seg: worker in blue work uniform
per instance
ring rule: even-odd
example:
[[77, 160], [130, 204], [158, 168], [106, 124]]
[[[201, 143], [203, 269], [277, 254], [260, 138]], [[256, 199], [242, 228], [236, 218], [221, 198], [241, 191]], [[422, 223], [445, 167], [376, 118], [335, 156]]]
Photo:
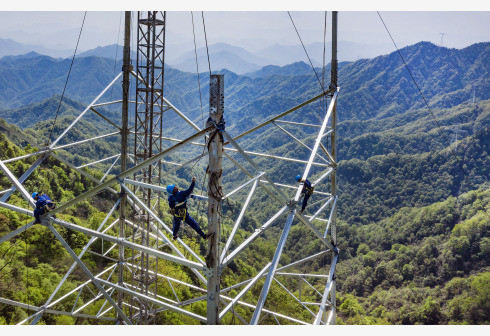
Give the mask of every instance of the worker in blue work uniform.
[[48, 195], [44, 194], [40, 195], [39, 193], [35, 192], [33, 192], [32, 197], [35, 201], [36, 208], [34, 211], [34, 215], [36, 220], [35, 223], [41, 223], [40, 218], [40, 216], [51, 210], [52, 210], [56, 207], [55, 206], [54, 202], [50, 199]]
[[302, 178], [301, 180], [301, 175], [297, 175], [296, 177], [296, 181], [300, 182], [298, 183], [304, 182], [303, 188], [301, 194], [305, 196], [304, 197], [301, 210], [300, 209], [300, 213], [302, 213], [306, 207], [307, 205], [308, 200], [313, 193], [314, 188], [311, 183], [308, 179], [303, 180]]
[[187, 209], [187, 199], [191, 194], [194, 188], [195, 184], [195, 177], [193, 177], [190, 187], [186, 190], [180, 192], [177, 186], [173, 184], [167, 186], [167, 192], [171, 194], [168, 199], [171, 212], [173, 216], [173, 238], [174, 240], [178, 238], [178, 233], [180, 226], [182, 219], [193, 228], [201, 237], [205, 239], [209, 238], [212, 234], [205, 234], [201, 229], [196, 221], [188, 214]]

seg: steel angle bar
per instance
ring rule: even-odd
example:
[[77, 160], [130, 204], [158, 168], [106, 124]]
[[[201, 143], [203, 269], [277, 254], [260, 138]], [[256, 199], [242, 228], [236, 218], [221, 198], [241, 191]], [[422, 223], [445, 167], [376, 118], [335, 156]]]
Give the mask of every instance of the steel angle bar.
[[243, 206], [229, 236], [225, 246], [221, 253], [221, 258], [220, 263], [223, 263], [223, 260], [233, 240], [235, 234], [242, 220], [247, 209], [251, 199], [256, 189], [259, 180], [255, 180]]
[[[71, 316], [75, 317], [86, 318], [100, 319], [108, 321], [116, 321], [116, 318], [104, 317], [99, 318], [93, 315], [85, 314], [77, 314], [69, 312], [57, 310], [50, 309], [46, 309], [45, 312], [54, 314]], [[31, 304], [27, 304], [20, 302], [8, 299], [2, 298], [0, 296], [0, 303], [8, 304], [9, 305], [18, 307], [29, 310], [36, 310], [41, 308]]]
[[[324, 222], [328, 222], [328, 220], [326, 219], [320, 218], [316, 218], [313, 220]], [[310, 220], [310, 219], [312, 216], [307, 215], [303, 217], [307, 218], [306, 219]]]
[[322, 296], [322, 294], [312, 285], [304, 278], [301, 276], [298, 277], [303, 281], [311, 288], [320, 296]]
[[[155, 294], [156, 298], [158, 298], [163, 300], [168, 301], [169, 304], [177, 305], [179, 302], [176, 301], [157, 294]], [[135, 291], [136, 290], [138, 290], [138, 286], [135, 286], [128, 283], [124, 283], [124, 287], [127, 288], [131, 290], [131, 289]]]
[[206, 318], [191, 312], [172, 305], [149, 296], [141, 293], [136, 292], [125, 287], [120, 286], [104, 280], [98, 280], [107, 285], [115, 288], [127, 294], [135, 296], [166, 308], [173, 311], [181, 314], [198, 320], [202, 322], [206, 323]]
[[255, 326], [258, 322], [269, 291], [272, 280], [281, 256], [287, 238], [293, 221], [296, 210], [292, 209], [287, 219], [281, 236], [274, 255], [269, 271], [260, 295], [258, 301], [257, 306], [252, 317], [250, 324]]
[[[149, 215], [155, 219], [167, 232], [172, 233], [172, 230], [153, 212], [128, 188], [121, 182], [121, 187], [126, 191], [133, 200], [145, 210], [147, 211]], [[161, 234], [161, 236], [171, 249], [181, 257], [186, 259], [183, 253], [165, 236]], [[200, 262], [200, 266], [204, 266], [205, 262], [189, 247], [179, 238], [178, 239], [179, 243], [187, 250]], [[195, 274], [200, 278], [204, 279], [200, 273]]]
[[[261, 172], [260, 168], [258, 166], [243, 150], [237, 143], [226, 131], [222, 131], [222, 133], [228, 140], [238, 151], [252, 166], [257, 172]], [[279, 189], [275, 187], [273, 183], [265, 173], [263, 176], [275, 190], [283, 199], [283, 201], [287, 202], [288, 201], [288, 197]]]
[[295, 266], [296, 266], [302, 263], [313, 259], [323, 255], [324, 254], [328, 252], [330, 252], [330, 250], [325, 250], [320, 252], [302, 259], [298, 260], [287, 265], [281, 267], [276, 270], [279, 271]]
[[329, 130], [322, 135], [322, 138], [331, 134], [333, 131], [331, 128], [330, 130]]
[[119, 130], [118, 132], [114, 132], [106, 134], [99, 136], [94, 137], [89, 139], [86, 139], [79, 141], [63, 145], [62, 145], [52, 148], [52, 150], [56, 150], [65, 148], [81, 144], [99, 139], [100, 139], [114, 135], [119, 134], [120, 134]]
[[281, 215], [285, 212], [288, 207], [286, 205], [282, 208], [264, 224], [258, 229], [241, 244], [236, 248], [224, 259], [222, 263], [221, 263], [223, 267], [229, 263], [235, 258], [236, 258], [239, 253], [248, 246], [274, 222]]
[[[68, 277], [75, 268], [78, 263], [74, 262], [59, 283], [48, 299], [43, 306], [47, 306], [58, 292]], [[107, 215], [97, 229], [97, 231], [101, 231], [107, 221], [120, 203], [120, 198], [111, 209]], [[81, 259], [85, 253], [97, 238], [93, 236], [87, 243], [83, 249], [78, 256], [79, 259]], [[33, 323], [36, 324], [39, 319], [35, 319]], [[42, 317], [40, 313], [39, 318]]]
[[270, 267], [271, 266], [271, 262], [270, 262], [252, 279], [251, 279], [249, 283], [241, 290], [224, 309], [220, 312], [219, 316], [219, 320], [221, 320], [226, 314], [233, 306], [233, 305], [237, 303], [241, 297], [243, 297], [250, 288], [259, 280]]
[[203, 270], [203, 265], [189, 260], [166, 253], [162, 252], [158, 250], [128, 241], [128, 240], [101, 233], [81, 226], [58, 219], [50, 218], [51, 222], [69, 229], [86, 234], [92, 236], [98, 237], [105, 240], [122, 245], [129, 248], [134, 249], [139, 251], [159, 258], [178, 263], [179, 264], [200, 270]]
[[[296, 217], [309, 228], [316, 237], [328, 248], [332, 250], [336, 250], [338, 249], [334, 247], [331, 242], [327, 241], [318, 230], [304, 215], [297, 212], [295, 213]], [[315, 220], [319, 220], [321, 219], [317, 219]]]
[[100, 180], [101, 183], [107, 176], [117, 162], [121, 157], [122, 156], [118, 156], [114, 161], [112, 164], [101, 179]]
[[329, 277], [322, 299], [319, 311], [314, 322], [315, 325], [319, 325], [323, 314], [325, 310], [325, 307], [328, 295], [330, 292], [332, 288], [332, 284], [334, 283], [333, 277], [335, 272], [336, 265], [338, 258], [338, 253], [335, 253], [333, 257], [329, 273]]
[[228, 198], [243, 188], [247, 186], [255, 181], [265, 174], [265, 172], [260, 172], [257, 176], [253, 177], [253, 178], [235, 189], [229, 193], [224, 196], [224, 199]]
[[[277, 123], [273, 121], [272, 124], [279, 128], [281, 130], [292, 138], [297, 142], [306, 148], [311, 151], [312, 149], [308, 146], [302, 141], [297, 138], [291, 133], [282, 127], [276, 124]], [[315, 154], [322, 160], [328, 163], [330, 162], [317, 153]]]
[[[297, 186], [285, 185], [287, 184], [274, 183], [275, 186], [278, 186], [293, 189], [297, 190], [298, 187]], [[325, 196], [332, 196], [330, 195], [332, 194], [323, 192], [316, 191], [313, 193]], [[261, 183], [269, 183], [269, 182], [264, 180], [260, 180]]]
[[63, 132], [49, 147], [51, 149], [56, 146], [56, 145], [66, 134], [84, 115], [103, 95], [117, 80], [124, 73], [120, 72], [104, 90], [92, 101], [89, 105]]
[[[329, 169], [314, 182], [313, 185], [314, 186], [318, 185], [318, 183], [320, 183], [323, 179], [327, 177], [333, 172], [333, 168], [331, 168]], [[331, 196], [331, 194], [327, 194], [330, 196]]]
[[280, 282], [274, 277], [273, 276], [274, 281], [275, 281], [291, 296], [300, 304], [312, 314], [312, 316], [315, 316], [315, 313], [314, 313], [307, 307], [303, 304], [301, 300], [300, 300], [290, 291]]
[[111, 101], [102, 103], [94, 104], [93, 103], [92, 107], [98, 107], [114, 104], [118, 103], [122, 103], [124, 101], [122, 100], [118, 100], [114, 101]]
[[[188, 118], [174, 106], [158, 92], [155, 93], [158, 98], [162, 99], [164, 103], [180, 116], [182, 118], [197, 131], [201, 131], [201, 129], [196, 125]], [[133, 71], [130, 72], [139, 80], [144, 83], [151, 89], [151, 85], [147, 84], [140, 76]]]
[[327, 275], [315, 274], [308, 274], [296, 273], [278, 272], [276, 271], [275, 275], [290, 276], [295, 276], [319, 278], [328, 278], [328, 276]]
[[158, 186], [151, 184], [146, 183], [125, 178], [125, 179], [122, 180], [123, 183], [128, 184], [139, 186], [145, 188], [151, 189], [157, 191], [166, 192], [166, 188], [164, 187]]
[[189, 142], [206, 134], [210, 130], [214, 128], [214, 126], [211, 126], [189, 137], [183, 141], [165, 150], [154, 156], [131, 168], [122, 173], [115, 177], [95, 187], [81, 195], [73, 199], [58, 207], [50, 212], [53, 215], [70, 207], [87, 198], [92, 196], [114, 184], [125, 177], [130, 176], [142, 169], [156, 162], [161, 159], [161, 158], [171, 154], [185, 145]]
[[23, 186], [3, 162], [4, 161], [0, 160], [0, 169], [6, 176], [20, 193], [23, 197], [28, 203], [30, 205], [35, 209], [35, 205], [34, 201], [31, 196]]
[[[40, 164], [41, 164], [45, 157], [45, 155], [43, 155], [37, 159], [24, 173], [19, 179], [19, 183], [24, 183], [24, 182]], [[8, 190], [7, 190], [5, 194], [0, 198], [0, 202], [7, 202], [7, 201], [12, 194], [16, 189], [15, 185], [14, 185]]]
[[94, 106], [90, 107], [90, 110], [97, 114], [100, 117], [113, 126], [121, 130], [121, 127], [116, 124], [95, 109], [94, 110]]
[[[177, 279], [164, 275], [160, 273], [157, 273], [151, 270], [148, 270], [148, 272], [161, 278], [166, 279], [179, 284], [182, 285], [186, 286], [198, 291], [205, 292], [206, 292], [206, 289], [193, 285]], [[133, 267], [138, 269], [142, 269], [140, 266], [132, 264], [128, 262], [124, 264], [127, 264], [129, 267]]]
[[107, 292], [104, 289], [100, 283], [101, 279], [96, 279], [93, 275], [70, 247], [57, 231], [49, 222], [47, 227], [52, 231], [55, 236], [62, 244], [68, 252], [76, 261], [85, 273], [89, 276], [93, 283], [115, 309], [117, 312], [127, 324], [132, 324], [130, 320], [117, 305]]
[[309, 220], [312, 221], [330, 204], [334, 198], [332, 197], [330, 197], [315, 213], [313, 216], [311, 216]]
[[[21, 322], [17, 323], [19, 324], [23, 324], [24, 323], [33, 317], [37, 316], [39, 314], [48, 308], [53, 306], [78, 290], [80, 290], [86, 286], [92, 281], [88, 280], [74, 289], [64, 295], [51, 303], [45, 307], [39, 307], [38, 311]], [[116, 263], [105, 270], [95, 276], [95, 278], [98, 278], [118, 265]], [[90, 290], [89, 286], [86, 288]]]
[[[254, 156], [264, 157], [268, 158], [281, 160], [284, 161], [292, 162], [304, 164], [308, 164], [308, 161], [297, 159], [280, 156], [261, 153], [243, 150], [243, 153]], [[223, 147], [223, 151], [238, 152], [240, 152], [240, 150], [228, 147]], [[328, 164], [313, 162], [313, 165], [323, 167], [328, 167], [331, 165], [329, 164]]]
[[324, 235], [324, 238], [326, 238], [328, 231], [329, 228], [331, 223], [332, 217], [334, 213], [337, 199], [337, 197], [336, 196], [330, 212], [329, 218], [327, 222], [327, 224]]
[[[290, 109], [264, 122], [254, 127], [235, 137], [234, 140], [236, 140], [248, 134], [257, 130], [264, 126], [289, 114], [302, 107], [307, 105], [328, 94], [334, 90], [327, 90], [316, 96]], [[224, 143], [225, 146], [228, 143]]]
[[286, 124], [297, 125], [304, 126], [315, 127], [320, 128], [322, 126], [320, 125], [304, 123], [295, 122], [280, 120], [281, 119], [277, 119], [272, 122], [274, 122]]
[[34, 221], [32, 221], [27, 224], [11, 232], [0, 238], [0, 244], [14, 237], [19, 234], [23, 233], [24, 232], [28, 229], [34, 225]]
[[9, 159], [3, 160], [4, 163], [9, 163], [23, 159], [43, 154], [48, 153], [51, 151], [49, 148], [47, 148], [34, 153], [32, 153], [17, 157]]
[[99, 163], [109, 160], [116, 157], [120, 157], [120, 154], [117, 154], [106, 158], [89, 163], [76, 167], [79, 169]]

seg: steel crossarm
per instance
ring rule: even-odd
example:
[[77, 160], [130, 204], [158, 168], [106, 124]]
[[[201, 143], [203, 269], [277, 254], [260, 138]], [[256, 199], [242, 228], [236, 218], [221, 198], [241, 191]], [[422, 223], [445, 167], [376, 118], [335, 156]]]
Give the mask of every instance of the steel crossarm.
[[[186, 116], [174, 106], [158, 92], [155, 93], [157, 97], [162, 99], [164, 103], [166, 103], [168, 107], [174, 111], [176, 113], [182, 118], [197, 131], [201, 131], [201, 129], [196, 125]], [[147, 84], [144, 80], [145, 79], [141, 78], [136, 72], [135, 74], [134, 70], [130, 72], [139, 80], [144, 83], [151, 89], [151, 85]]]
[[277, 272], [276, 270], [276, 275], [289, 276], [307, 277], [318, 278], [327, 278], [328, 280], [328, 275], [316, 274], [309, 274], [295, 273], [281, 272]]
[[56, 150], [65, 148], [81, 144], [99, 139], [101, 139], [118, 134], [120, 134], [120, 131], [116, 131], [118, 132], [114, 132], [98, 136], [92, 138], [86, 139], [71, 143], [63, 145], [62, 145], [52, 148], [52, 150]]
[[[74, 262], [66, 273], [53, 292], [43, 306], [47, 306], [58, 292], [61, 287], [71, 273], [75, 268], [78, 263]], [[120, 203], [120, 198], [118, 200], [109, 212], [97, 229], [97, 231], [101, 231], [107, 221]], [[85, 253], [92, 244], [98, 238], [93, 236], [85, 246], [78, 256], [79, 259], [81, 259]], [[36, 324], [39, 320], [43, 314], [39, 314], [33, 321], [31, 324]]]
[[[48, 313], [71, 316], [75, 317], [86, 318], [100, 319], [108, 321], [116, 321], [116, 319], [115, 318], [105, 317], [98, 317], [93, 315], [85, 314], [73, 313], [64, 311], [49, 309], [45, 309], [45, 312]], [[35, 306], [31, 304], [27, 304], [20, 302], [0, 297], [0, 303], [8, 304], [9, 305], [18, 307], [29, 310], [35, 310], [42, 309], [42, 307]]]
[[[293, 186], [279, 183], [274, 183], [275, 186], [278, 186], [293, 189], [297, 190], [298, 187], [297, 186]], [[315, 194], [326, 196], [332, 196], [330, 195], [332, 194], [323, 192], [315, 191]], [[261, 183], [270, 183], [264, 180], [260, 180]]]
[[250, 325], [257, 325], [264, 305], [276, 270], [287, 238], [293, 221], [296, 210], [293, 208], [288, 216], [281, 236], [278, 244], [266, 279], [260, 295], [258, 301], [257, 305], [251, 320]]
[[[272, 124], [279, 128], [281, 130], [292, 138], [297, 142], [306, 148], [311, 151], [312, 149], [308, 146], [302, 141], [297, 138], [290, 132], [285, 129], [279, 125], [278, 126], [274, 120], [272, 123]], [[328, 163], [330, 162], [317, 153], [316, 154], [317, 156], [324, 161]]]
[[223, 260], [222, 265], [223, 267], [230, 263], [242, 250], [248, 246], [257, 238], [281, 215], [285, 212], [288, 207], [286, 205], [282, 208], [263, 225], [258, 229], [241, 244], [236, 248]]
[[55, 219], [50, 216], [50, 221], [56, 224], [72, 230], [86, 234], [92, 236], [98, 237], [105, 240], [148, 254], [159, 258], [173, 262], [186, 266], [197, 269], [202, 271], [204, 267], [202, 264], [191, 261], [184, 258], [179, 257], [148, 247], [128, 241], [128, 240], [102, 233], [65, 221], [59, 219]]
[[269, 262], [254, 278], [250, 280], [250, 281], [235, 297], [220, 313], [219, 316], [219, 320], [221, 320], [226, 314], [233, 306], [233, 305], [237, 303], [241, 297], [243, 297], [250, 288], [259, 280], [270, 267], [271, 263]]
[[19, 181], [8, 168], [3, 162], [4, 161], [0, 160], [0, 170], [2, 171], [21, 194], [23, 197], [28, 203], [30, 205], [35, 209], [35, 205], [34, 201], [31, 196]]
[[46, 223], [48, 227], [65, 248], [67, 251], [78, 264], [82, 269], [90, 278], [92, 282], [97, 288], [104, 296], [109, 303], [113, 306], [121, 318], [128, 324], [132, 324], [130, 320], [117, 305], [107, 292], [104, 289], [100, 283], [101, 279], [96, 279], [93, 275], [80, 259], [79, 259], [75, 253], [62, 237], [50, 223]]
[[206, 323], [207, 319], [204, 317], [186, 310], [167, 303], [159, 300], [152, 297], [132, 290], [125, 287], [120, 286], [111, 282], [103, 280], [98, 280], [102, 283], [115, 288], [120, 291], [151, 302], [158, 305], [166, 308], [170, 310], [198, 320], [202, 322]]
[[188, 143], [195, 139], [203, 136], [209, 131], [215, 127], [211, 126], [191, 136], [179, 143], [165, 150], [154, 156], [131, 168], [122, 173], [115, 177], [95, 187], [81, 195], [71, 200], [49, 212], [53, 215], [70, 207], [87, 198], [92, 196], [114, 184], [125, 177], [130, 176], [144, 168], [158, 161], [162, 158], [173, 153]]
[[62, 133], [49, 147], [51, 149], [55, 147], [56, 145], [66, 134], [85, 114], [105, 93], [121, 76], [124, 72], [120, 72], [112, 81], [86, 108]]
[[[300, 108], [305, 106], [332, 92], [333, 90], [334, 89], [329, 89], [310, 99], [284, 112], [254, 127], [235, 137], [234, 140], [236, 140], [250, 133], [255, 131], [260, 128], [289, 114], [299, 109]], [[224, 145], [228, 144], [228, 142], [225, 142]]]
[[[31, 166], [30, 168], [25, 171], [23, 175], [19, 178], [19, 183], [24, 183], [24, 182], [40, 164], [41, 164], [45, 157], [44, 153], [43, 155], [38, 158]], [[7, 192], [7, 193], [3, 195], [0, 199], [0, 202], [7, 202], [8, 199], [16, 189], [15, 185], [13, 185]]]
[[314, 322], [315, 325], [319, 325], [322, 318], [323, 314], [325, 311], [325, 307], [327, 300], [328, 295], [330, 292], [335, 281], [333, 278], [334, 276], [337, 260], [338, 262], [338, 253], [335, 253], [333, 257], [329, 273], [329, 278], [323, 295], [319, 311]]
[[243, 218], [247, 208], [254, 193], [256, 189], [259, 180], [255, 180], [253, 185], [242, 208], [240, 213], [235, 223], [229, 236], [225, 246], [221, 253], [221, 258], [220, 262], [222, 263], [225, 256], [233, 240], [235, 234]]
[[277, 119], [273, 121], [277, 123], [289, 124], [302, 126], [306, 126], [319, 128], [322, 126], [320, 125], [312, 124], [296, 122], [280, 120], [281, 119]]

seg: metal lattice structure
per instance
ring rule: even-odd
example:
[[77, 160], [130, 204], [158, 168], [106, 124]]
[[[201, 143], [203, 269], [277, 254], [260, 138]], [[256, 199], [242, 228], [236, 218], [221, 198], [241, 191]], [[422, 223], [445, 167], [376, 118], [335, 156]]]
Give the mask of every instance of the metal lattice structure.
[[[223, 76], [210, 76], [210, 120], [202, 130], [184, 113], [171, 104], [163, 95], [163, 65], [165, 26], [165, 12], [138, 13], [138, 55], [136, 72], [129, 65], [129, 39], [125, 40], [125, 61], [123, 70], [63, 132], [52, 144], [35, 153], [0, 161], [0, 169], [13, 185], [0, 198], [1, 207], [32, 217], [33, 200], [23, 184], [49, 155], [94, 182], [95, 187], [68, 201], [42, 216], [41, 225], [46, 226], [75, 260], [54, 291], [40, 308], [0, 297], [0, 303], [33, 310], [33, 314], [18, 324], [36, 324], [44, 313], [62, 314], [123, 324], [150, 324], [163, 322], [167, 313], [209, 324], [218, 324], [226, 319], [245, 324], [335, 324], [335, 269], [338, 258], [336, 223], [336, 106], [338, 97], [336, 47], [336, 11], [333, 16], [332, 74], [330, 87], [314, 97], [238, 135], [230, 134], [220, 122], [222, 115], [226, 121]], [[207, 157], [209, 161], [208, 178], [208, 197], [195, 195], [195, 202], [208, 202], [208, 231], [216, 234], [209, 240], [206, 257], [202, 255], [192, 239], [172, 239], [172, 226], [160, 212], [162, 197], [166, 197], [163, 183], [180, 169], [187, 169], [201, 159]], [[102, 179], [97, 179], [81, 166], [76, 166], [54, 151], [119, 135], [122, 147], [120, 154], [89, 163], [94, 168], [115, 156], [116, 160], [105, 172]], [[269, 127], [279, 130], [303, 149], [307, 159], [281, 156], [247, 149], [247, 139]], [[104, 190], [109, 197], [111, 208], [96, 230], [62, 219], [66, 210], [92, 198]], [[271, 232], [273, 227], [281, 236], [268, 236], [269, 243], [277, 242], [272, 259], [254, 267], [255, 271], [247, 275], [246, 279], [225, 287], [219, 282], [222, 275], [243, 274], [241, 256], [255, 247], [258, 239]], [[302, 179], [311, 178], [316, 190], [305, 214], [298, 211], [301, 202], [303, 183], [292, 185], [271, 174], [257, 158], [301, 167]], [[92, 111], [118, 130], [110, 133], [61, 145], [66, 135], [88, 111]], [[310, 239], [318, 242], [319, 249], [298, 259], [284, 258], [293, 224], [308, 228]], [[288, 119], [319, 99], [329, 99], [329, 104], [320, 124], [296, 122]], [[193, 134], [183, 139], [163, 136], [164, 112], [172, 113], [182, 121], [182, 128], [192, 129]], [[252, 212], [251, 207], [265, 197], [271, 201], [259, 225], [252, 232], [239, 229], [245, 218]], [[83, 233], [91, 238], [78, 256], [59, 233], [57, 226]], [[241, 205], [230, 226], [223, 232], [221, 214], [225, 200], [241, 200]], [[80, 267], [89, 280], [66, 292], [60, 291], [75, 267]], [[6, 164], [34, 156], [39, 159], [20, 177], [14, 176]], [[123, 99], [115, 102], [101, 102], [106, 92], [123, 75]], [[279, 293], [289, 298], [285, 304], [293, 304], [299, 312], [292, 317], [280, 307], [269, 304], [268, 298]], [[234, 185], [222, 184], [229, 172], [221, 171], [221, 160], [216, 167], [211, 163], [219, 158], [241, 176], [241, 182]], [[101, 271], [92, 270], [81, 260], [86, 252], [106, 259], [107, 266]], [[110, 121], [99, 108], [106, 105], [123, 103], [121, 121]], [[0, 244], [35, 226], [32, 221], [0, 238]], [[16, 191], [28, 202], [27, 208], [8, 203], [9, 197]], [[58, 310], [56, 304], [77, 296], [71, 311]], [[294, 128], [309, 129], [310, 140], [306, 141], [294, 135]], [[301, 265], [316, 261], [319, 269], [313, 273], [301, 272]], [[130, 76], [136, 83], [135, 101], [131, 101], [127, 93]], [[135, 112], [134, 132], [128, 126], [128, 108], [132, 103]], [[100, 299], [104, 302], [96, 314], [87, 313]], [[116, 177], [107, 178], [117, 162], [121, 163]], [[207, 317], [202, 312], [202, 306], [194, 306], [207, 300]], [[185, 288], [186, 297], [179, 296], [179, 288]], [[199, 155], [192, 154], [191, 147], [198, 148]], [[134, 145], [132, 156], [128, 149], [131, 141]], [[216, 186], [211, 183], [211, 174], [215, 174]], [[183, 158], [178, 162], [170, 161], [176, 156]], [[79, 303], [78, 297], [84, 297], [84, 304]], [[104, 249], [104, 243], [112, 245]]]

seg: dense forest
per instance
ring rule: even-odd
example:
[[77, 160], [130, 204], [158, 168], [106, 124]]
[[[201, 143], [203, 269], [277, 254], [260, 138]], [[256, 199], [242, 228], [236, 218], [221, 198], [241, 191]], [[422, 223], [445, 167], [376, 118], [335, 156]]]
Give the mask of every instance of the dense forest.
[[[429, 99], [437, 123], [422, 104], [395, 54], [341, 64], [340, 79], [345, 82], [339, 104], [338, 146], [339, 150], [338, 179], [339, 183], [338, 224], [340, 259], [337, 270], [337, 324], [490, 324], [490, 183], [490, 101], [488, 96], [488, 43], [480, 43], [461, 50], [441, 48], [428, 43], [419, 43], [402, 49]], [[64, 74], [65, 62], [38, 55], [22, 57], [5, 57], [0, 60], [0, 83], [6, 74], [25, 95], [7, 106], [4, 100], [0, 118], [0, 160], [31, 153], [53, 140], [84, 109], [85, 97], [92, 97], [113, 74], [110, 60], [87, 56], [78, 63], [74, 76], [83, 80], [68, 91], [50, 139], [54, 111], [58, 103], [59, 76]], [[248, 76], [240, 76], [225, 70], [227, 129], [234, 136], [316, 94], [316, 80], [299, 63], [284, 67], [267, 67]], [[0, 290], [2, 297], [36, 306], [42, 306], [73, 261], [69, 255], [46, 227], [39, 225], [0, 245]], [[39, 190], [63, 203], [93, 187], [95, 182], [48, 156], [25, 184], [27, 190]], [[253, 277], [273, 256], [281, 225], [273, 225], [222, 272], [222, 287]], [[244, 149], [306, 160], [309, 153], [272, 125], [238, 141]], [[195, 74], [169, 69], [166, 74], [170, 100], [200, 123]], [[93, 229], [104, 219], [118, 196], [105, 191], [60, 214], [59, 218]], [[119, 153], [119, 135], [57, 151], [57, 155], [77, 166]], [[259, 189], [237, 232], [233, 248], [249, 236], [273, 214], [277, 205]], [[303, 224], [294, 221], [280, 264], [287, 263], [320, 250], [321, 246]], [[91, 111], [67, 136], [62, 144], [114, 131], [110, 124], [101, 122]], [[255, 156], [256, 163], [276, 180], [289, 182], [304, 165]], [[270, 309], [280, 306], [289, 316], [305, 320], [311, 318], [276, 287], [272, 287], [266, 305]], [[192, 175], [197, 175], [197, 190], [201, 191], [207, 163], [203, 160], [192, 169], [182, 168], [163, 181], [186, 187]], [[0, 236], [26, 224], [30, 218], [0, 207]], [[223, 207], [223, 235], [228, 235], [246, 194], [245, 189]], [[89, 324], [114, 322], [45, 313], [39, 324]], [[246, 181], [246, 176], [228, 160], [223, 160], [225, 192]], [[27, 310], [0, 303], [0, 324], [15, 324], [29, 316]], [[40, 89], [29, 85], [35, 79], [25, 75], [21, 67], [40, 66], [48, 70], [48, 85]], [[88, 236], [56, 226], [60, 233], [77, 254], [88, 241]], [[163, 262], [158, 266], [161, 272], [182, 280], [196, 281], [194, 274], [185, 269]], [[290, 120], [314, 123], [319, 118], [319, 107], [317, 103], [291, 115]], [[77, 266], [56, 297], [68, 292], [88, 279]], [[169, 312], [158, 315], [157, 324], [194, 324], [195, 320]], [[184, 224], [182, 237], [196, 251], [205, 255], [206, 245]], [[82, 259], [94, 271], [104, 271], [109, 261], [93, 253], [86, 253]], [[300, 267], [296, 271], [324, 274], [328, 260], [314, 260]], [[21, 176], [37, 158], [30, 157], [6, 165], [17, 176]], [[315, 137], [309, 128], [283, 126], [310, 145]], [[109, 161], [82, 170], [99, 181], [111, 165]], [[172, 124], [174, 116], [169, 116], [167, 133], [182, 138], [192, 131]], [[205, 212], [192, 200], [190, 213], [206, 228]], [[174, 153], [168, 159], [179, 162], [188, 155], [200, 155], [201, 148]], [[95, 315], [104, 308], [104, 301], [100, 296], [83, 312]], [[260, 294], [262, 281], [242, 299], [254, 303]], [[183, 285], [174, 288], [184, 300], [197, 293]], [[77, 297], [55, 304], [55, 309], [70, 311]], [[469, 83], [477, 83], [477, 103], [467, 102], [471, 87]], [[27, 208], [27, 203], [15, 192], [8, 203]], [[171, 217], [164, 201], [160, 209], [162, 220], [170, 226]], [[302, 289], [303, 301], [318, 300], [317, 292]], [[117, 124], [119, 111], [115, 108], [104, 110], [104, 114]], [[205, 301], [192, 304], [192, 311], [205, 315]], [[83, 292], [78, 301], [79, 306], [94, 299], [90, 292]], [[238, 305], [234, 308], [246, 319], [251, 318], [251, 310]], [[97, 85], [84, 89], [96, 72], [102, 74]], [[8, 178], [0, 174], [1, 190], [11, 187]], [[314, 167], [310, 180], [322, 175], [322, 169]], [[227, 315], [222, 324], [241, 323]], [[172, 297], [171, 289], [161, 286], [162, 295]], [[299, 285], [295, 279], [284, 279], [292, 288]], [[319, 205], [307, 207], [307, 213], [314, 214]], [[96, 241], [93, 249], [100, 249], [104, 242]], [[276, 324], [270, 315], [263, 323]], [[106, 178], [118, 173], [117, 165]], [[7, 92], [12, 89], [0, 85], [0, 91]], [[107, 256], [117, 258], [115, 248]], [[322, 289], [321, 280], [311, 284]], [[107, 222], [116, 220], [117, 211]], [[329, 191], [320, 185], [316, 191]], [[232, 297], [238, 293], [233, 290], [228, 294]], [[119, 94], [117, 87], [111, 95]]]

